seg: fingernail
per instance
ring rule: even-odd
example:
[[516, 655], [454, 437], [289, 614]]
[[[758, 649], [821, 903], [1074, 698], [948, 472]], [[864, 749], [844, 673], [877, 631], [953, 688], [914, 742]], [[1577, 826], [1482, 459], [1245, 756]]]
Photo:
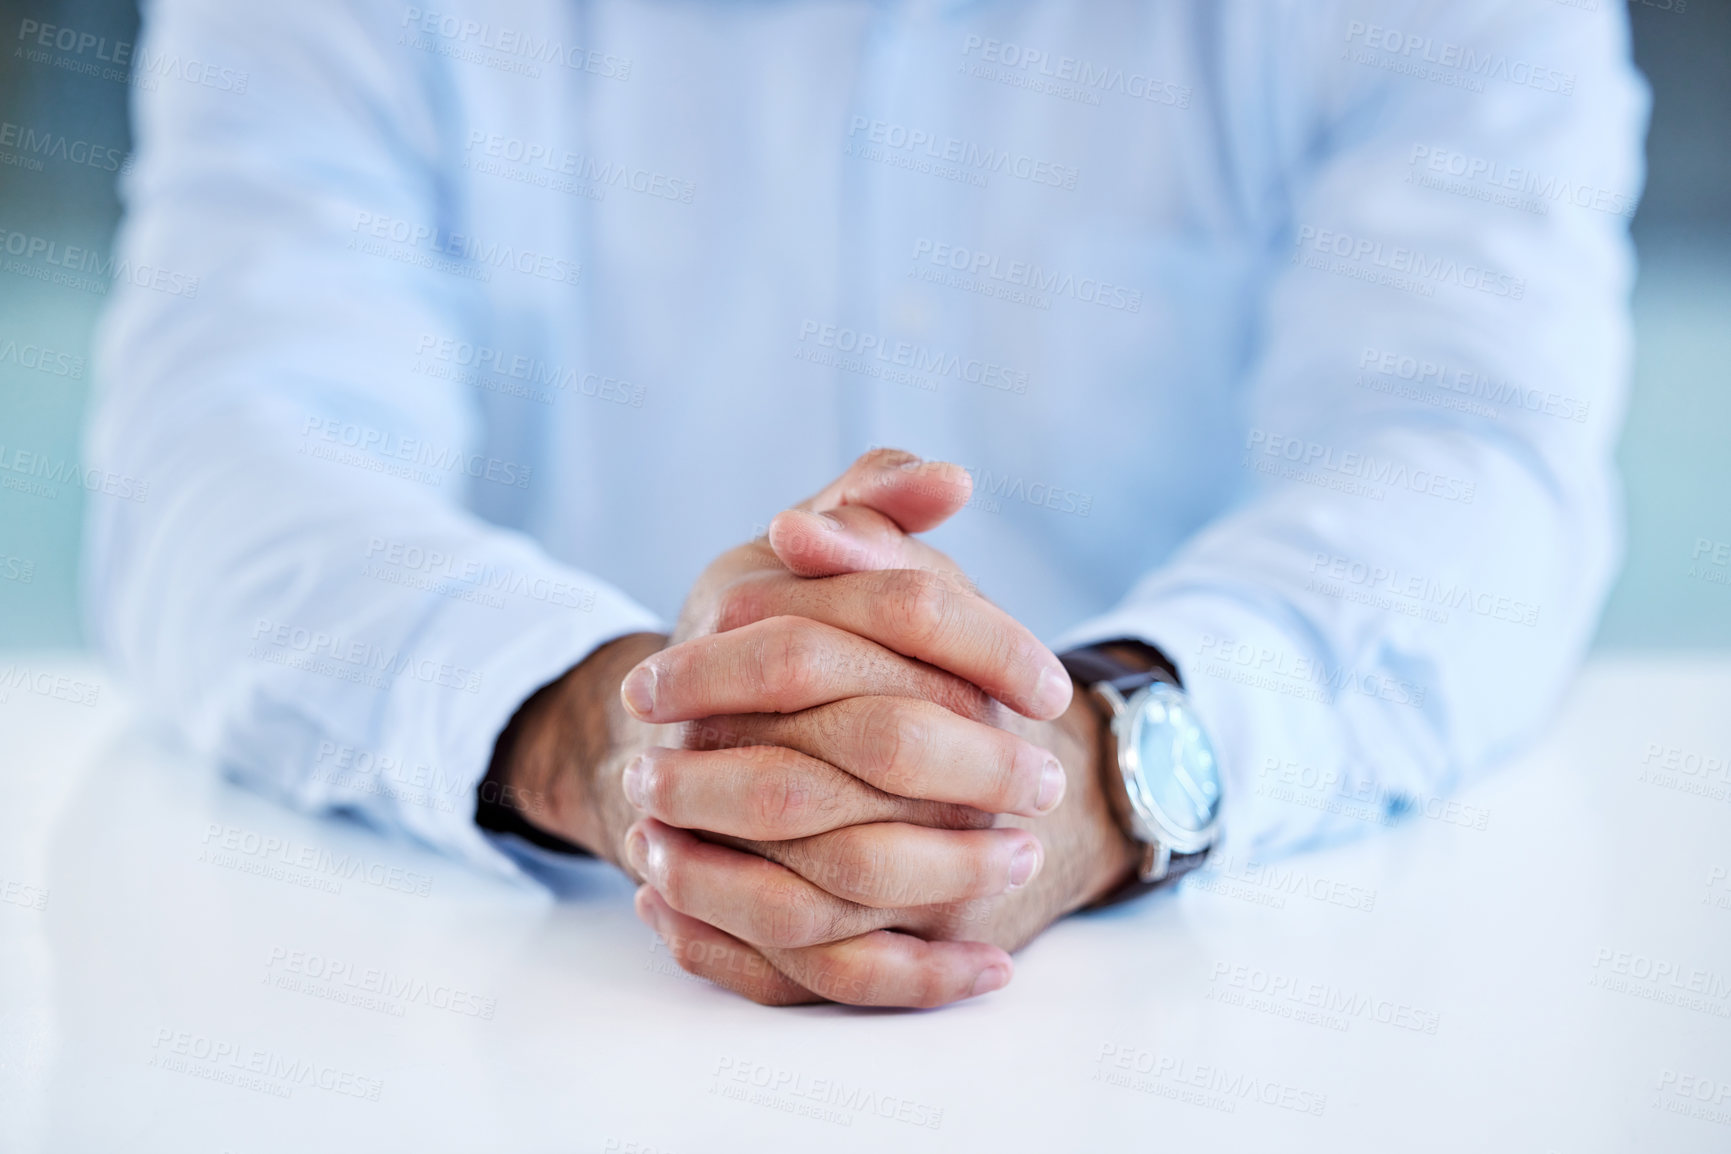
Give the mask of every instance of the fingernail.
[[844, 525], [840, 520], [827, 513], [818, 513], [814, 515], [821, 521], [824, 528], [831, 532], [839, 532], [844, 529]]
[[1029, 881], [1038, 870], [1041, 863], [1041, 855], [1037, 846], [1030, 844], [1015, 852], [1010, 865], [1008, 890], [1018, 890]]
[[628, 801], [637, 809], [644, 809], [644, 779], [647, 756], [639, 753], [625, 768], [622, 778], [622, 788]]
[[994, 965], [981, 972], [976, 979], [970, 996], [978, 996], [998, 990], [1007, 985], [1011, 976], [1008, 968], [1001, 965]]
[[1036, 803], [1036, 810], [1043, 814], [1054, 808], [1062, 798], [1067, 782], [1067, 778], [1061, 763], [1054, 757], [1048, 757], [1041, 774]]
[[909, 459], [901, 463], [898, 467], [901, 471], [908, 472], [913, 472], [917, 471], [924, 466], [925, 462], [917, 456], [914, 456]]
[[1041, 676], [1037, 696], [1043, 707], [1042, 712], [1047, 714], [1056, 715], [1062, 712], [1068, 705], [1072, 695], [1072, 681], [1062, 667], [1047, 669]]
[[654, 665], [642, 664], [632, 670], [622, 684], [621, 693], [629, 710], [640, 718], [646, 718], [653, 712], [655, 691], [656, 673]]
[[640, 827], [629, 832], [626, 842], [625, 851], [627, 861], [639, 875], [647, 876], [648, 842], [647, 835]]

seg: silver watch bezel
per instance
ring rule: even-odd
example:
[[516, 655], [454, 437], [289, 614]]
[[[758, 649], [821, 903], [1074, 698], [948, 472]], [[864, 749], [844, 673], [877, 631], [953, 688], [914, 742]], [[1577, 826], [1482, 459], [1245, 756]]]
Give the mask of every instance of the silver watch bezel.
[[[1135, 838], [1157, 848], [1161, 860], [1175, 854], [1199, 853], [1213, 846], [1219, 837], [1221, 807], [1217, 805], [1213, 819], [1201, 830], [1193, 832], [1175, 826], [1160, 809], [1147, 789], [1140, 762], [1139, 731], [1147, 716], [1141, 705], [1160, 688], [1159, 692], [1176, 695], [1185, 707], [1193, 710], [1188, 697], [1180, 688], [1164, 682], [1154, 682], [1136, 689], [1127, 699], [1112, 683], [1102, 682], [1093, 688], [1107, 701], [1112, 713], [1111, 727], [1116, 747], [1116, 761], [1124, 800]], [[1219, 766], [1216, 762], [1216, 776], [1219, 781]]]

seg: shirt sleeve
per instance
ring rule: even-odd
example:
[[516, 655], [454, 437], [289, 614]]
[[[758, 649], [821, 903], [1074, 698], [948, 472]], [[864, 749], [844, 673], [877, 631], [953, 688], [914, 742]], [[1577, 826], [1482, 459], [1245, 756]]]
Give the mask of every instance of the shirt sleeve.
[[1547, 719], [1588, 645], [1620, 555], [1619, 490], [1613, 462], [1632, 350], [1627, 305], [1634, 270], [1626, 226], [1640, 183], [1647, 91], [1629, 61], [1626, 14], [1608, 3], [1594, 13], [1556, 5], [1416, 4], [1289, 6], [1272, 46], [1222, 64], [1223, 85], [1260, 94], [1286, 143], [1282, 180], [1269, 182], [1286, 218], [1274, 233], [1259, 349], [1251, 364], [1242, 458], [1247, 494], [1103, 616], [1072, 629], [1059, 649], [1115, 637], [1145, 640], [1173, 659], [1211, 732], [1223, 768], [1226, 845], [1263, 856], [1366, 829], [1413, 812], [1467, 826], [1487, 821], [1445, 800], [1466, 777], [1513, 751]]
[[597, 577], [555, 562], [525, 535], [489, 522], [472, 511], [486, 486], [528, 486], [532, 465], [489, 457], [474, 396], [458, 382], [416, 373], [401, 352], [428, 341], [472, 339], [485, 307], [459, 256], [417, 259], [369, 244], [367, 221], [425, 222], [436, 236], [454, 226], [453, 196], [440, 176], [436, 63], [391, 53], [394, 30], [353, 7], [173, 0], [148, 7], [140, 52], [223, 64], [226, 86], [165, 81], [135, 90], [136, 151], [116, 267], [157, 272], [118, 278], [98, 340], [99, 397], [86, 445], [91, 466], [138, 482], [132, 499], [92, 502], [86, 555], [87, 616], [94, 640], [145, 697], [234, 775], [305, 811], [347, 811], [490, 869], [516, 875], [517, 865], [474, 825], [475, 794], [497, 735], [521, 701], [609, 638], [661, 626], [654, 615]]

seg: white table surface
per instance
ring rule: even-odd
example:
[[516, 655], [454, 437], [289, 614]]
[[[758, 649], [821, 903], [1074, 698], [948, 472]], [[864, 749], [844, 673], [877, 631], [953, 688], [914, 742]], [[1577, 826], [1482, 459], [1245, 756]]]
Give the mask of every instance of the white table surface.
[[[928, 1013], [763, 1008], [684, 976], [630, 911], [628, 888], [608, 880], [558, 902], [354, 826], [298, 816], [228, 783], [154, 729], [88, 661], [28, 653], [0, 657], [0, 1151], [395, 1151], [652, 1152], [781, 1151], [1694, 1151], [1731, 1149], [1731, 665], [1697, 660], [1598, 660], [1583, 674], [1547, 740], [1461, 797], [1464, 806], [1256, 872], [1241, 864], [1165, 899], [1061, 923], [1021, 954], [1011, 987], [979, 1001]], [[100, 685], [95, 706], [57, 699], [89, 694], [54, 677]], [[1653, 776], [1673, 748], [1679, 769]]]

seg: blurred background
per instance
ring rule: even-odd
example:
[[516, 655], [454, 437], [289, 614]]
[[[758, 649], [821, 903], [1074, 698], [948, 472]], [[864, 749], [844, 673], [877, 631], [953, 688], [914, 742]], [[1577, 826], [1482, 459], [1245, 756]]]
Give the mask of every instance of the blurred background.
[[[1619, 454], [1626, 485], [1628, 544], [1625, 567], [1597, 636], [1600, 649], [1731, 649], [1731, 565], [1711, 563], [1731, 552], [1731, 176], [1731, 6], [1726, 0], [1629, 0], [1637, 64], [1650, 80], [1654, 98], [1646, 191], [1633, 225], [1641, 266], [1634, 304], [1638, 347], [1632, 401]], [[105, 261], [119, 213], [115, 184], [130, 145], [125, 79], [77, 74], [27, 57], [19, 46], [24, 20], [71, 27], [114, 45], [137, 38], [137, 5], [121, 0], [0, 0], [0, 242], [13, 232], [92, 250]], [[0, 456], [17, 450], [49, 456], [51, 470], [77, 458], [81, 423], [91, 384], [90, 336], [105, 299], [97, 292], [52, 286], [14, 271], [0, 254]], [[76, 587], [84, 493], [79, 486], [59, 484], [51, 496], [0, 487], [0, 648], [76, 647], [82, 643]], [[1567, 0], [1575, 8], [1625, 0]]]

